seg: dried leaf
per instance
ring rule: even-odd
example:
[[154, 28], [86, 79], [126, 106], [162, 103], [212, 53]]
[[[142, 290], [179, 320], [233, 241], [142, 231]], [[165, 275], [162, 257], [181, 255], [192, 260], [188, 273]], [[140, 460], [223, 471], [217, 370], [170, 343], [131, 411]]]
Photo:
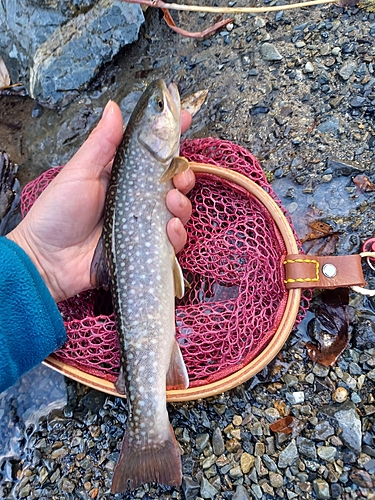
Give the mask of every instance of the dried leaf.
[[286, 434], [291, 434], [293, 429], [292, 430], [292, 425], [294, 420], [294, 416], [289, 415], [285, 417], [274, 422], [274, 423], [270, 424], [269, 428], [274, 432], [280, 432]]
[[321, 296], [323, 303], [316, 309], [315, 332], [315, 339], [318, 344], [308, 343], [306, 345], [307, 353], [311, 359], [315, 362], [325, 366], [333, 366], [342, 352], [346, 347], [348, 343], [348, 338], [349, 323], [348, 310], [349, 292], [347, 288], [337, 288], [337, 289], [324, 291]]
[[317, 220], [312, 222], [308, 225], [311, 230], [312, 228], [312, 230], [308, 235], [303, 238], [302, 242], [304, 242], [322, 238], [328, 236], [333, 235], [334, 233], [333, 228], [329, 224], [322, 221]]
[[4, 89], [9, 88], [10, 84], [10, 76], [5, 64], [1, 56], [0, 57], [0, 90]]
[[368, 177], [362, 174], [359, 174], [353, 178], [353, 182], [357, 188], [357, 192], [358, 194], [362, 194], [364, 192], [370, 192], [375, 191], [375, 186], [368, 178]]
[[192, 116], [196, 115], [203, 105], [206, 99], [208, 93], [208, 89], [200, 90], [188, 96], [181, 101], [181, 105], [182, 109], [187, 110]]
[[309, 223], [308, 227], [311, 231], [301, 240], [304, 245], [304, 249], [305, 253], [316, 255], [330, 255], [335, 252], [336, 244], [338, 240], [338, 232], [335, 232], [333, 228], [328, 223], [317, 220]]

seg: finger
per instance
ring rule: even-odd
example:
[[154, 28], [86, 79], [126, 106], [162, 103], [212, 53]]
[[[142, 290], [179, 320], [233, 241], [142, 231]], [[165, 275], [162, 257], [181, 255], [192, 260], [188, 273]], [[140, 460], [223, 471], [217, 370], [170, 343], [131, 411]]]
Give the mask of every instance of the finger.
[[109, 101], [104, 110], [103, 115], [98, 124], [78, 151], [74, 156], [67, 164], [64, 169], [68, 168], [81, 169], [87, 175], [98, 177], [113, 157], [121, 140], [123, 132], [123, 124], [121, 111], [118, 105], [114, 101]]
[[190, 200], [177, 189], [173, 189], [167, 193], [166, 202], [168, 208], [173, 215], [181, 220], [183, 225], [186, 224], [190, 217], [191, 216], [192, 208]]
[[188, 111], [184, 110], [182, 110], [181, 113], [181, 132], [184, 133], [190, 126], [192, 121], [192, 117], [190, 113]]
[[195, 183], [195, 176], [194, 172], [190, 169], [175, 175], [173, 179], [173, 183], [176, 188], [183, 193], [186, 194], [194, 187]]
[[178, 218], [172, 218], [167, 225], [167, 233], [170, 241], [174, 248], [176, 254], [183, 248], [186, 243], [187, 237], [186, 231], [180, 219]]

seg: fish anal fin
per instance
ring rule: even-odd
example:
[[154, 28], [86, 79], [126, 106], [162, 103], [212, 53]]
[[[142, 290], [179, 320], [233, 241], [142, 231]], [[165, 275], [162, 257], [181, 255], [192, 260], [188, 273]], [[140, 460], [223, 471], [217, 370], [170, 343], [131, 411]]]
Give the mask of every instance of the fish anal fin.
[[155, 443], [150, 446], [137, 446], [129, 440], [128, 433], [126, 432], [123, 442], [120, 456], [114, 472], [111, 491], [115, 494], [138, 488], [142, 484], [154, 482], [164, 485], [177, 487], [181, 485], [182, 477], [181, 457], [178, 443], [177, 443], [172, 426], [168, 426], [169, 431], [166, 440], [160, 443]]
[[106, 263], [106, 259], [104, 258], [103, 243], [103, 237], [101, 236], [96, 247], [93, 258], [91, 263], [90, 272], [90, 280], [91, 284], [94, 288], [98, 288], [102, 287], [106, 289], [109, 289], [110, 280], [108, 267]]
[[176, 174], [181, 173], [185, 171], [189, 168], [189, 161], [184, 157], [177, 156], [172, 159], [172, 160], [170, 164], [163, 174], [161, 178], [160, 177], [160, 182], [165, 182], [173, 178]]
[[171, 358], [169, 368], [167, 373], [166, 386], [170, 389], [187, 389], [189, 385], [189, 379], [186, 367], [182, 355], [180, 348], [176, 340], [173, 346]]
[[180, 299], [182, 298], [185, 292], [185, 282], [182, 270], [176, 257], [174, 258], [173, 271], [173, 278], [174, 282], [175, 296]]

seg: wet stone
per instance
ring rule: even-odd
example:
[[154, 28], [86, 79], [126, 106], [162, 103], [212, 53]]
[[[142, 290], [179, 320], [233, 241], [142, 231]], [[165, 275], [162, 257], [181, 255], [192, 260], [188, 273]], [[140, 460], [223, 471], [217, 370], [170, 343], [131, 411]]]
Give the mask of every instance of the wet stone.
[[31, 488], [30, 484], [26, 484], [19, 492], [19, 498], [26, 498], [30, 494]]
[[366, 471], [358, 469], [353, 469], [350, 474], [350, 478], [353, 482], [353, 483], [362, 488], [373, 488], [374, 484], [374, 483], [369, 473]]
[[284, 480], [282, 475], [277, 473], [271, 472], [270, 472], [269, 476], [270, 480], [270, 484], [275, 488], [280, 488], [283, 486]]
[[318, 441], [326, 440], [327, 438], [335, 434], [334, 428], [330, 425], [331, 424], [327, 421], [322, 421], [317, 424], [311, 437], [312, 437], [313, 440]]
[[348, 391], [343, 387], [338, 387], [334, 392], [333, 391], [332, 398], [335, 402], [339, 403], [342, 403], [347, 400], [348, 396]]
[[331, 497], [335, 499], [339, 499], [342, 498], [342, 490], [341, 486], [337, 483], [332, 483], [331, 486]]
[[246, 489], [243, 485], [238, 485], [232, 497], [232, 500], [249, 500], [250, 498], [250, 497]]
[[326, 500], [330, 499], [330, 492], [328, 483], [325, 480], [321, 479], [317, 479], [313, 481], [313, 488], [316, 495], [318, 499]]
[[[338, 132], [339, 124], [339, 118], [336, 116], [332, 116], [318, 125], [317, 129], [322, 133], [336, 133]], [[317, 372], [314, 366], [314, 373], [320, 377], [324, 377], [326, 375], [318, 375]], [[321, 374], [325, 370], [320, 369]], [[328, 373], [329, 369], [326, 369], [328, 375]]]
[[354, 390], [356, 387], [356, 381], [349, 373], [345, 372], [344, 371], [342, 379], [349, 389]]
[[265, 451], [265, 447], [264, 443], [260, 442], [258, 442], [255, 444], [255, 448], [254, 455], [256, 456], [260, 456], [264, 455]]
[[186, 476], [183, 477], [182, 486], [182, 490], [184, 494], [186, 500], [194, 500], [197, 498], [199, 491], [199, 484], [194, 480]]
[[350, 449], [356, 453], [360, 453], [361, 449], [362, 434], [361, 429], [361, 421], [359, 417], [354, 404], [350, 402], [347, 402], [352, 404], [352, 407], [348, 406], [340, 410], [335, 413], [335, 417], [338, 423], [342, 430], [340, 437], [345, 445]]
[[278, 472], [278, 469], [276, 464], [273, 459], [266, 454], [265, 453], [262, 457], [262, 460], [265, 465], [269, 471]]
[[[250, 427], [250, 432], [255, 436], [262, 436], [263, 434], [263, 430], [261, 425], [260, 422], [256, 422], [251, 426]], [[375, 369], [374, 372], [375, 374]]]
[[214, 454], [218, 456], [222, 455], [225, 451], [225, 446], [223, 438], [221, 431], [219, 427], [218, 427], [213, 431], [212, 440], [212, 446]]
[[342, 79], [344, 80], [348, 80], [352, 75], [356, 68], [356, 63], [352, 61], [349, 60], [342, 65], [338, 72]]
[[203, 433], [205, 434], [201, 434], [196, 437], [196, 446], [198, 450], [203, 451], [207, 446], [209, 442], [209, 434], [207, 433]]
[[268, 422], [272, 423], [279, 419], [280, 418], [280, 414], [278, 410], [275, 408], [267, 408], [265, 411], [265, 416]]
[[64, 492], [68, 493], [72, 493], [74, 491], [75, 487], [74, 483], [66, 478], [64, 477], [59, 484], [59, 488]]
[[259, 485], [257, 484], [252, 484], [251, 487], [251, 489], [255, 498], [258, 499], [262, 499], [263, 497], [263, 493]]
[[278, 459], [278, 467], [281, 468], [285, 468], [295, 463], [298, 458], [298, 452], [294, 438], [285, 449], [281, 451], [281, 452]]
[[231, 478], [236, 480], [237, 479], [243, 476], [243, 474], [240, 466], [235, 466], [237, 467], [234, 467], [229, 470], [229, 474]]
[[264, 483], [260, 483], [260, 485], [263, 491], [266, 495], [274, 496], [274, 491], [273, 487], [266, 482], [262, 482]]
[[282, 60], [282, 56], [277, 49], [276, 46], [270, 43], [266, 42], [261, 45], [260, 50], [262, 56], [265, 60], [270, 61], [278, 61]]
[[242, 472], [245, 474], [249, 473], [249, 472], [254, 465], [255, 461], [255, 460], [254, 456], [246, 452], [244, 452], [241, 456], [240, 460], [240, 464]]
[[318, 447], [317, 452], [318, 456], [323, 460], [327, 461], [328, 462], [333, 462], [336, 456], [336, 452], [337, 452], [336, 448], [332, 446], [320, 446], [322, 447]]
[[350, 105], [354, 108], [358, 108], [361, 107], [366, 104], [366, 98], [358, 96], [356, 96], [350, 101]]
[[305, 456], [311, 459], [315, 460], [317, 456], [316, 449], [314, 442], [312, 440], [302, 437], [298, 436], [296, 441], [298, 449], [300, 454]]
[[268, 471], [266, 467], [264, 465], [261, 458], [259, 457], [255, 457], [255, 469], [259, 477], [260, 476], [264, 476], [268, 475]]
[[206, 458], [203, 462], [202, 465], [203, 469], [209, 469], [210, 467], [216, 463], [217, 458], [215, 454], [210, 455], [212, 456]]
[[218, 492], [216, 488], [213, 486], [211, 484], [207, 479], [203, 477], [202, 480], [200, 488], [200, 494], [202, 498], [207, 499], [213, 499]]

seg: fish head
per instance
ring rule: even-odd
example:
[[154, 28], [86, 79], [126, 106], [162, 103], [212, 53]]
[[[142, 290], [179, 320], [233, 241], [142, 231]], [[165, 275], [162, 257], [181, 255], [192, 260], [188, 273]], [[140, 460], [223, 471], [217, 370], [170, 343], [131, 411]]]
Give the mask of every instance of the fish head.
[[160, 79], [153, 82], [146, 90], [142, 96], [137, 106], [138, 118], [138, 140], [158, 161], [164, 164], [171, 161], [173, 157], [178, 155], [179, 149], [181, 129], [181, 111], [180, 98], [177, 86], [172, 83], [167, 87], [164, 81]]

